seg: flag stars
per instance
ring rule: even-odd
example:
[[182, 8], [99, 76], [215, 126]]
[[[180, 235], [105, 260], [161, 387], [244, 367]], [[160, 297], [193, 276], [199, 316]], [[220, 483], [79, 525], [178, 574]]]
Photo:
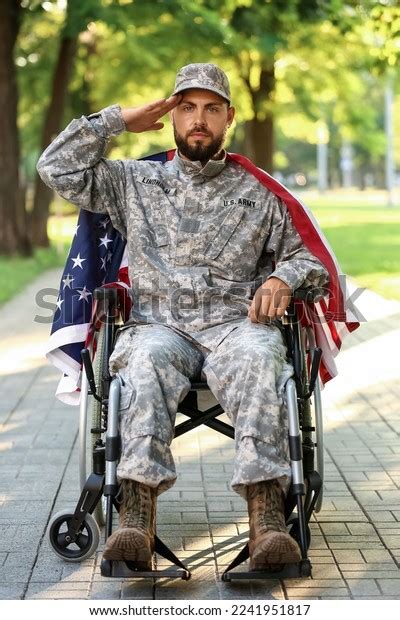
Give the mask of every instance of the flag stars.
[[106, 219], [102, 221], [99, 223], [99, 227], [101, 227], [105, 229], [106, 229], [107, 225], [110, 223], [110, 219], [108, 218], [106, 218]]
[[72, 283], [74, 279], [70, 274], [66, 274], [66, 276], [62, 281], [64, 285], [64, 290], [66, 287], [71, 288]]
[[78, 232], [78, 230], [80, 226], [80, 224], [77, 224], [75, 228], [74, 236], [76, 236]]
[[88, 259], [82, 258], [80, 257], [80, 253], [78, 253], [77, 257], [73, 258], [71, 256], [71, 260], [74, 262], [73, 269], [79, 266], [83, 271], [83, 269], [82, 262]]
[[101, 270], [107, 271], [106, 263], [107, 257], [103, 257], [105, 258], [100, 258], [101, 262]]
[[108, 245], [106, 244], [112, 243], [112, 239], [109, 238], [107, 234], [102, 238], [100, 238], [101, 243], [100, 243], [99, 247], [102, 247], [100, 246], [104, 245], [104, 247], [108, 248]]
[[61, 307], [64, 302], [64, 300], [59, 298], [58, 299], [56, 302], [57, 307], [60, 311], [61, 309]]
[[86, 286], [84, 286], [84, 288], [80, 290], [78, 290], [78, 293], [80, 293], [79, 301], [81, 300], [88, 301], [88, 298], [92, 293], [86, 289]]

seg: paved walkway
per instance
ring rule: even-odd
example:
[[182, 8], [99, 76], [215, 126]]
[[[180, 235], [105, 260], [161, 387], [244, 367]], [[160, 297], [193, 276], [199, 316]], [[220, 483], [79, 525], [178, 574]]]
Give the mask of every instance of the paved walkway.
[[323, 395], [325, 419], [326, 470], [324, 507], [312, 523], [312, 543], [310, 553], [313, 565], [313, 579], [226, 584], [219, 580], [220, 573], [246, 539], [247, 526], [245, 504], [229, 487], [233, 450], [231, 440], [203, 428], [176, 441], [174, 450], [180, 475], [177, 485], [160, 499], [159, 533], [194, 571], [191, 581], [161, 580], [157, 582], [103, 579], [99, 571], [100, 550], [95, 558], [78, 565], [66, 564], [51, 552], [45, 533], [51, 514], [61, 509], [74, 507], [78, 494], [77, 437], [78, 410], [59, 403], [54, 396], [59, 373], [48, 366], [41, 353], [50, 327], [33, 321], [38, 312], [34, 297], [42, 287], [57, 287], [58, 271], [45, 274], [0, 312], [0, 598], [181, 599], [199, 599], [400, 598], [400, 408], [400, 368], [398, 359], [400, 339], [400, 304], [384, 301], [369, 292], [359, 298], [359, 307], [368, 308], [370, 321], [349, 338], [340, 357], [340, 375], [326, 389]]

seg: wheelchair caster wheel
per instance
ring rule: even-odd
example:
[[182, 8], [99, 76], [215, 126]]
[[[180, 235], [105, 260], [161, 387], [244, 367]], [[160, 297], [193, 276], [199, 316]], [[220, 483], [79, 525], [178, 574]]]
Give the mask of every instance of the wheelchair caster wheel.
[[98, 547], [100, 536], [99, 528], [94, 518], [89, 513], [86, 515], [80, 531], [75, 541], [66, 541], [66, 535], [73, 517], [73, 513], [62, 511], [54, 515], [49, 524], [48, 530], [48, 534], [51, 546], [56, 554], [65, 561], [74, 562], [80, 562], [90, 557]]

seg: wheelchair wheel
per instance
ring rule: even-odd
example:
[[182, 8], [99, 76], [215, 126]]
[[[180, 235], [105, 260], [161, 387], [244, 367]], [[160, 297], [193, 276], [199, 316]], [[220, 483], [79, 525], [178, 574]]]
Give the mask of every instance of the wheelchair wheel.
[[66, 511], [60, 511], [54, 515], [49, 524], [48, 533], [50, 543], [55, 553], [64, 560], [70, 562], [80, 562], [90, 557], [96, 550], [99, 544], [100, 534], [99, 528], [94, 518], [88, 513], [82, 525], [81, 531], [74, 542], [70, 542], [66, 540], [66, 535], [70, 524], [73, 517], [73, 513]]
[[[94, 379], [98, 390], [101, 389], [101, 384], [104, 366], [109, 362], [105, 359], [106, 347], [106, 332], [104, 322], [97, 333], [96, 342], [96, 353], [93, 362]], [[91, 428], [101, 429], [102, 424], [102, 412], [101, 403], [95, 399], [91, 398], [90, 410], [91, 414]], [[100, 527], [105, 525], [106, 503], [103, 494], [92, 514]], [[90, 433], [90, 441], [88, 442], [90, 446], [90, 459], [91, 471], [93, 471], [93, 449], [97, 441], [101, 439], [102, 433]]]
[[[324, 446], [323, 423], [323, 418], [321, 394], [321, 388], [320, 379], [318, 378], [316, 382], [312, 398], [313, 404], [313, 418], [315, 430], [316, 462], [316, 470], [321, 478], [322, 484], [314, 509], [316, 513], [320, 512], [322, 506], [323, 500], [324, 465]], [[315, 338], [311, 329], [307, 327], [307, 334], [311, 353], [314, 351], [315, 345]]]

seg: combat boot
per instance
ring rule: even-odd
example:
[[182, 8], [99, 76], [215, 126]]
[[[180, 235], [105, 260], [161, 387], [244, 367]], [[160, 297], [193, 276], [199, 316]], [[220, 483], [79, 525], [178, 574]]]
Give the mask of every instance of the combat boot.
[[152, 556], [154, 552], [155, 523], [156, 519], [156, 489], [131, 480], [122, 480], [120, 489], [121, 497], [119, 516], [119, 526], [106, 541], [102, 559], [134, 562], [136, 568], [140, 570], [152, 570]]
[[275, 479], [250, 485], [247, 488], [247, 496], [250, 532], [249, 539], [250, 570], [279, 570], [287, 563], [295, 563], [301, 561], [301, 552], [297, 542], [287, 533], [285, 522], [283, 493], [279, 484]]

